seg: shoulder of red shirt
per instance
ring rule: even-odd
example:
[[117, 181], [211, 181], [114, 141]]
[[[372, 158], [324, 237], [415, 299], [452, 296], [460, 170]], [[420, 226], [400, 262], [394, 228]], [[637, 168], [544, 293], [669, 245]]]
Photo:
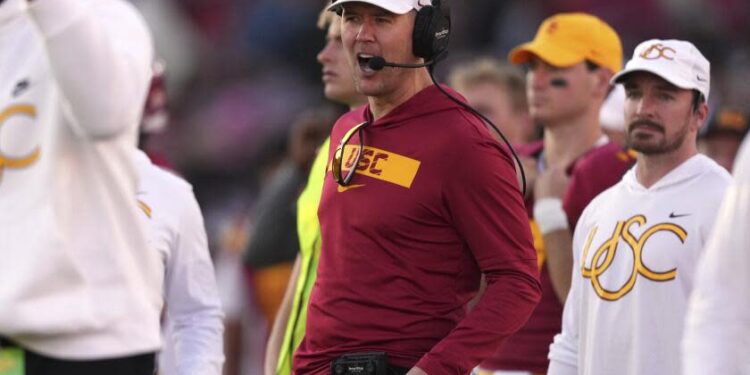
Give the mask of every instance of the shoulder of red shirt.
[[607, 144], [594, 148], [580, 157], [575, 163], [574, 170], [579, 171], [591, 170], [596, 171], [600, 171], [615, 165], [624, 166], [629, 166], [636, 162], [636, 153], [633, 151], [615, 142], [608, 142]]

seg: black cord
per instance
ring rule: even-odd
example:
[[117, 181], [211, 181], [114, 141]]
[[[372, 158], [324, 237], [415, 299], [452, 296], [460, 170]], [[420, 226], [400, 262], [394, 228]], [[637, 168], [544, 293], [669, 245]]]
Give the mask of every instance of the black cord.
[[508, 147], [514, 159], [518, 166], [521, 173], [522, 191], [522, 199], [525, 199], [527, 187], [525, 171], [521, 162], [515, 150], [504, 134], [503, 134], [491, 120], [467, 104], [459, 100], [443, 89], [436, 79], [434, 75], [433, 69], [428, 69], [430, 77], [437, 88], [447, 97], [456, 103], [479, 117], [494, 129]]

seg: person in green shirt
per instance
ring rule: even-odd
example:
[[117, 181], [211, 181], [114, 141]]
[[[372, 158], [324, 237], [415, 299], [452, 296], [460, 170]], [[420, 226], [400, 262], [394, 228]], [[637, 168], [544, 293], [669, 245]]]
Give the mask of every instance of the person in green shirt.
[[[297, 203], [297, 227], [300, 249], [283, 300], [276, 317], [267, 344], [264, 370], [266, 375], [287, 375], [291, 373], [292, 358], [304, 335], [306, 323], [307, 308], [310, 292], [315, 281], [321, 246], [320, 239], [320, 227], [317, 215], [327, 163], [329, 137], [321, 146], [310, 171], [307, 184]], [[316, 58], [322, 66], [322, 80], [324, 84], [324, 93], [327, 99], [345, 105], [352, 109], [365, 103], [366, 98], [355, 90], [352, 69], [345, 55], [341, 39], [340, 17], [333, 12], [329, 12], [324, 9], [321, 13], [318, 22], [318, 27], [327, 31], [325, 45]]]

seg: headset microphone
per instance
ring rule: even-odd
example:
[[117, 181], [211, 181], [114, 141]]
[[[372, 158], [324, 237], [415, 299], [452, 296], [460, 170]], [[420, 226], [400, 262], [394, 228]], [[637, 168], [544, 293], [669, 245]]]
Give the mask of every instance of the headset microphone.
[[421, 64], [400, 64], [387, 62], [383, 57], [379, 56], [375, 56], [368, 61], [368, 67], [373, 70], [378, 71], [382, 70], [386, 67], [411, 68], [419, 68], [426, 67], [432, 65], [435, 61], [434, 59]]

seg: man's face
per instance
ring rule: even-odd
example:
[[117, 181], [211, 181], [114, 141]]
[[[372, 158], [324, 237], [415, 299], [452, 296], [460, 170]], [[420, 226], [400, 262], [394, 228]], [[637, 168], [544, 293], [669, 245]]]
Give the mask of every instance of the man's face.
[[415, 12], [399, 15], [391, 13], [381, 8], [362, 3], [347, 3], [344, 7], [342, 25], [342, 38], [347, 57], [354, 72], [354, 81], [358, 92], [368, 96], [376, 97], [390, 94], [406, 82], [409, 73], [408, 69], [400, 69], [386, 68], [380, 71], [375, 71], [369, 68], [367, 63], [372, 56], [381, 56], [387, 61], [399, 63], [418, 63], [419, 59], [412, 54], [412, 35], [414, 24]]
[[360, 94], [357, 93], [354, 83], [352, 69], [347, 59], [341, 38], [341, 18], [338, 16], [334, 16], [328, 28], [326, 38], [326, 43], [324, 47], [317, 55], [317, 59], [322, 66], [322, 80], [324, 84], [324, 91], [326, 98], [336, 102], [342, 103], [350, 106], [362, 102]]
[[558, 122], [576, 118], [586, 111], [592, 104], [599, 102], [595, 95], [596, 81], [595, 72], [590, 71], [584, 61], [569, 67], [556, 67], [549, 64], [537, 57], [532, 57], [527, 66], [527, 95], [530, 114], [535, 121], [546, 126]]
[[681, 89], [654, 74], [642, 72], [634, 72], [625, 77], [624, 85], [626, 92], [625, 110], [626, 132], [626, 143], [633, 149], [646, 155], [654, 155], [670, 153], [695, 144], [695, 139], [697, 131], [705, 119], [707, 109], [703, 103], [697, 112], [692, 109], [693, 94], [692, 90]]

